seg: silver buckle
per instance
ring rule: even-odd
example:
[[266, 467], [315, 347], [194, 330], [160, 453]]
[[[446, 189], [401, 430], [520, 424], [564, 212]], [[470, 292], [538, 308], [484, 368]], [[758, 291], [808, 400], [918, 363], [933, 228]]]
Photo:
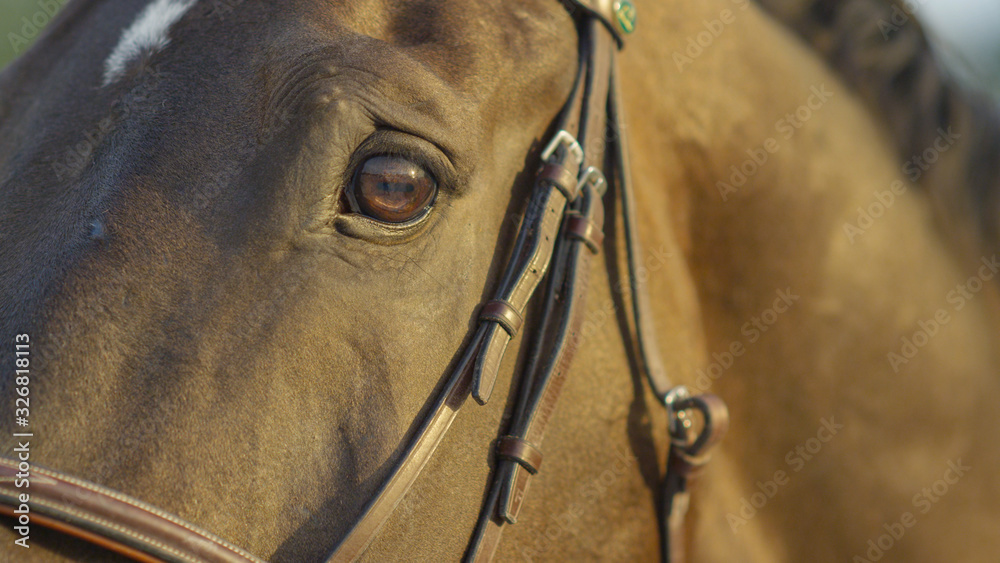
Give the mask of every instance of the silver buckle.
[[577, 162], [582, 163], [584, 159], [584, 153], [579, 143], [571, 134], [564, 130], [560, 130], [553, 138], [541, 154], [541, 160], [548, 162], [560, 147], [565, 147], [565, 152], [576, 158]]
[[595, 167], [588, 167], [582, 175], [577, 187], [577, 193], [580, 193], [585, 186], [589, 185], [600, 199], [605, 195], [607, 188], [606, 178], [601, 170]]
[[685, 386], [681, 385], [671, 389], [664, 398], [663, 401], [667, 411], [668, 421], [668, 428], [671, 441], [678, 445], [683, 446], [689, 445], [690, 439], [688, 432], [692, 425], [692, 421], [686, 415], [684, 410], [680, 410], [676, 409], [676, 403], [691, 398], [690, 392]]

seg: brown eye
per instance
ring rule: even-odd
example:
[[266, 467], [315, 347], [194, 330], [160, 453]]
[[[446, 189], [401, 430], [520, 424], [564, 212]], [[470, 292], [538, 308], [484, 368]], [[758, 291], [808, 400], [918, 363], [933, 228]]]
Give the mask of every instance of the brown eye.
[[389, 156], [378, 156], [367, 159], [357, 173], [348, 193], [355, 211], [382, 222], [391, 223], [403, 223], [415, 220], [424, 214], [433, 202], [437, 192], [437, 184], [434, 178], [421, 166], [406, 158]]

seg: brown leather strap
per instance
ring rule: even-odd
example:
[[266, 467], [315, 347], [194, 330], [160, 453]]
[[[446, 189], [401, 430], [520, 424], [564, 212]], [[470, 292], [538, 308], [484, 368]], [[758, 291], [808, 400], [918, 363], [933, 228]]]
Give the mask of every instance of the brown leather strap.
[[[31, 522], [35, 523], [52, 530], [69, 536], [74, 537], [141, 563], [165, 563], [164, 560], [99, 535], [64, 523], [58, 520], [38, 514], [31, 516]], [[17, 516], [12, 506], [0, 505], [0, 514], [13, 517]]]
[[578, 187], [579, 165], [575, 168], [559, 164], [545, 164], [538, 176], [538, 180], [542, 182], [547, 183], [556, 188], [566, 197], [567, 201], [571, 201], [575, 200], [578, 194]]
[[482, 321], [491, 321], [499, 323], [511, 337], [515, 336], [523, 324], [523, 318], [519, 312], [511, 305], [503, 301], [494, 300], [486, 303], [481, 310], [479, 319]]
[[28, 505], [31, 521], [92, 542], [140, 561], [235, 563], [263, 563], [260, 559], [199, 528], [163, 511], [128, 496], [85, 481], [34, 465], [30, 469], [30, 488], [20, 489], [15, 487], [19, 472], [17, 460], [0, 457], [0, 512], [13, 516], [20, 506], [19, 497], [23, 492], [30, 495]]
[[[581, 141], [592, 150], [585, 151], [584, 196], [565, 223], [555, 268], [550, 272], [549, 293], [530, 361], [520, 382], [519, 397], [511, 422], [510, 434], [527, 443], [540, 445], [564, 383], [577, 347], [583, 315], [590, 255], [600, 247], [600, 226], [604, 224], [603, 195], [603, 176], [598, 172], [604, 161], [605, 120], [613, 49], [610, 36], [600, 23], [589, 18], [583, 25], [581, 44], [586, 56], [587, 81], [585, 91], [585, 110], [581, 117]], [[533, 473], [521, 463], [499, 455], [492, 488], [466, 555], [467, 560], [484, 561], [493, 557], [504, 523], [515, 523]], [[557, 325], [556, 337], [549, 347], [548, 333], [551, 325]], [[542, 356], [549, 359], [540, 371], [538, 367]]]
[[[519, 316], [523, 316], [524, 309], [548, 269], [557, 232], [568, 201], [562, 185], [553, 181], [551, 175], [554, 168], [563, 168], [574, 177], [578, 176], [582, 162], [578, 144], [574, 140], [558, 147], [543, 171], [548, 170], [550, 175], [540, 177], [521, 228], [516, 245], [515, 259], [509, 263], [508, 272], [503, 278], [509, 282], [501, 285], [497, 299], [511, 305]], [[498, 330], [500, 323], [484, 320], [487, 330], [486, 339], [475, 364], [472, 393], [477, 402], [484, 405], [491, 395], [504, 353], [512, 335], [504, 330]]]
[[[571, 286], [564, 308], [569, 322], [558, 331], [559, 338], [551, 355], [553, 359], [528, 396], [532, 398], [520, 414], [522, 423], [511, 427], [529, 443], [542, 445], [546, 428], [554, 410], [577, 347], [579, 335], [578, 330], [583, 318], [583, 304], [588, 284], [590, 248], [582, 244], [571, 244], [571, 258], [575, 265], [567, 269], [565, 285]], [[584, 32], [589, 36], [591, 49], [588, 72], [586, 111], [581, 122], [583, 144], [593, 149], [586, 152], [585, 162], [590, 168], [602, 167], [604, 158], [603, 142], [591, 142], [596, 139], [603, 141], [606, 133], [606, 109], [609, 89], [610, 67], [614, 49], [611, 38], [602, 24], [590, 19], [590, 27]], [[500, 516], [507, 522], [515, 522], [528, 485], [528, 472], [519, 466], [513, 466], [508, 476], [503, 480], [498, 508]], [[588, 197], [585, 202], [586, 206], [574, 215], [597, 228], [604, 223], [604, 207], [596, 182], [588, 185]], [[565, 235], [569, 235], [569, 221]]]
[[611, 113], [609, 117], [619, 127], [614, 146], [619, 153], [614, 161], [621, 164], [616, 168], [618, 192], [623, 218], [633, 319], [636, 324], [636, 343], [638, 347], [638, 363], [658, 398], [663, 401], [674, 387], [669, 374], [664, 367], [654, 324], [650, 313], [652, 310], [645, 276], [638, 275], [639, 261], [643, 254], [635, 212], [636, 205], [630, 169], [628, 140], [620, 126], [625, 123], [623, 103], [620, 95], [621, 87], [617, 69], [613, 69], [613, 89], [609, 106]]
[[514, 436], [504, 436], [499, 441], [497, 448], [497, 453], [498, 457], [515, 461], [525, 468], [531, 474], [536, 474], [541, 466], [543, 456], [540, 450], [536, 446], [525, 440]]
[[[585, 154], [576, 140], [580, 124], [580, 115], [586, 93], [583, 83], [585, 77], [581, 69], [570, 98], [559, 119], [559, 131], [542, 154], [543, 166], [537, 177], [535, 191], [526, 211], [515, 246], [515, 251], [500, 282], [497, 299], [509, 303], [522, 315], [529, 300], [547, 271], [551, 260], [554, 243], [566, 207], [578, 193], [577, 181]], [[485, 404], [491, 395], [503, 356], [511, 337], [506, 331], [498, 330], [497, 323], [488, 323], [485, 343], [474, 367], [472, 395], [478, 403]]]
[[596, 224], [575, 213], [567, 217], [567, 235], [584, 242], [592, 253], [598, 254], [603, 244], [604, 238], [603, 227]]
[[693, 420], [691, 425], [684, 425], [688, 432], [686, 437], [675, 439], [674, 443], [680, 456], [679, 460], [683, 461], [683, 466], [673, 467], [686, 477], [695, 476], [700, 469], [709, 461], [712, 448], [719, 442], [728, 430], [730, 422], [729, 413], [724, 401], [716, 395], [708, 394], [701, 394], [679, 400], [674, 406], [675, 410], [683, 412], [696, 411], [701, 414], [701, 427], [698, 431], [693, 430]]
[[[583, 242], [568, 236], [568, 231], [564, 230], [560, 241], [560, 254], [565, 256], [553, 270], [554, 279], [550, 281], [550, 299], [558, 301], [559, 292], [553, 288], [562, 288], [566, 293], [556, 306], [562, 312], [546, 315], [559, 320], [559, 330], [551, 348], [540, 346], [546, 351], [532, 356], [548, 358], [547, 362], [540, 374], [533, 378], [528, 376], [535, 370], [525, 371], [519, 394], [523, 399], [514, 413], [510, 431], [517, 434], [501, 438], [498, 447], [497, 465], [492, 486], [466, 555], [466, 561], [490, 561], [501, 537], [503, 525], [515, 523], [530, 482], [529, 477], [535, 473], [542, 454], [537, 448], [544, 438], [544, 432], [553, 412], [577, 348], [585, 310], [584, 298], [587, 292], [591, 253]], [[587, 218], [597, 224], [603, 223], [603, 205], [599, 197], [594, 195], [592, 187], [586, 186], [581, 209]], [[551, 326], [543, 320], [542, 327]]]
[[[572, 245], [574, 266], [567, 278], [572, 277], [566, 304], [568, 322], [566, 327], [560, 331], [549, 366], [535, 384], [533, 400], [522, 415], [524, 421], [516, 431], [528, 442], [539, 446], [543, 444], [545, 431], [555, 409], [579, 343], [579, 331], [585, 312], [585, 298], [588, 287], [590, 251], [584, 244], [577, 243]], [[500, 516], [509, 523], [515, 523], [528, 486], [529, 472], [520, 466], [512, 466], [510, 474], [503, 480], [498, 508]], [[588, 219], [596, 225], [604, 222], [603, 204], [599, 197], [593, 196], [586, 214]]]
[[[638, 363], [655, 394], [668, 407], [668, 422], [673, 440], [678, 438], [678, 429], [689, 409], [701, 410], [706, 423], [691, 444], [670, 446], [666, 471], [661, 487], [662, 500], [660, 509], [662, 558], [666, 562], [679, 563], [684, 560], [683, 543], [683, 525], [689, 502], [687, 487], [688, 479], [696, 476], [710, 457], [708, 452], [721, 438], [728, 428], [729, 416], [725, 404], [718, 396], [707, 394], [686, 398], [687, 390], [674, 385], [664, 367], [652, 318], [652, 312], [646, 278], [638, 274], [638, 260], [643, 254], [634, 212], [636, 207], [630, 170], [628, 140], [622, 128], [624, 117], [620, 80], [617, 69], [612, 68], [612, 87], [609, 106], [609, 117], [618, 133], [615, 138], [616, 183], [620, 199], [625, 233], [631, 301], [638, 351]], [[681, 400], [674, 402], [673, 397], [682, 396]]]
[[[542, 155], [543, 167], [536, 179], [536, 190], [526, 210], [515, 246], [515, 251], [500, 282], [497, 298], [509, 303], [523, 316], [525, 307], [548, 268], [555, 238], [567, 203], [576, 197], [575, 180], [578, 176], [584, 155], [577, 140], [585, 94], [584, 75], [581, 66], [572, 92], [557, 121], [559, 131]], [[490, 398], [510, 336], [495, 323], [487, 324], [486, 341], [477, 359], [473, 375], [472, 396], [480, 404], [485, 404]]]
[[673, 407], [677, 413], [700, 412], [701, 429], [693, 429], [693, 422], [684, 415], [683, 437], [676, 437], [669, 450], [667, 468], [662, 488], [663, 528], [660, 533], [665, 562], [684, 562], [685, 554], [683, 535], [685, 518], [690, 502], [690, 495], [687, 488], [689, 481], [699, 476], [711, 457], [711, 450], [725, 434], [729, 426], [729, 414], [725, 403], [715, 395], [706, 394], [680, 399]]
[[[509, 434], [522, 442], [538, 446], [542, 444], [546, 427], [554, 410], [578, 345], [579, 331], [583, 318], [590, 257], [599, 247], [602, 239], [604, 179], [599, 170], [604, 161], [606, 114], [613, 53], [612, 38], [600, 22], [590, 17], [581, 24], [581, 46], [584, 50], [587, 73], [585, 110], [581, 117], [581, 140], [586, 148], [585, 163], [589, 170], [583, 175], [583, 194], [565, 222], [550, 279], [546, 304], [529, 360], [519, 385], [518, 400], [511, 418]], [[489, 561], [495, 552], [505, 524], [515, 524], [533, 472], [517, 459], [511, 460], [510, 456], [498, 455], [494, 480], [466, 555], [466, 561]], [[556, 325], [556, 339], [546, 337]], [[506, 437], [500, 440], [502, 448], [512, 438]]]

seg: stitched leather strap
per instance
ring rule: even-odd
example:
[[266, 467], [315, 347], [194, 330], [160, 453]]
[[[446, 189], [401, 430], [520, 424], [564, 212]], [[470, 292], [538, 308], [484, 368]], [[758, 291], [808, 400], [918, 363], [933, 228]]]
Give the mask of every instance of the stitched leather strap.
[[[525, 307], [549, 267], [556, 235], [564, 212], [569, 201], [560, 177], [570, 174], [574, 179], [574, 190], [568, 194], [575, 196], [575, 179], [578, 175], [582, 162], [578, 144], [574, 141], [565, 145], [558, 145], [536, 182], [535, 192], [529, 204], [515, 247], [515, 253], [502, 280], [497, 299], [511, 305], [519, 316], [523, 316]], [[491, 395], [503, 356], [512, 334], [499, 328], [499, 323], [486, 321], [487, 332], [485, 344], [480, 353], [475, 364], [472, 393], [477, 402], [484, 405]], [[553, 172], [558, 167], [566, 172]]]
[[[578, 331], [583, 319], [585, 297], [588, 286], [590, 247], [570, 235], [569, 226], [572, 221], [568, 221], [563, 235], [569, 239], [564, 279], [554, 278], [552, 286], [558, 288], [561, 282], [565, 301], [562, 308], [562, 317], [556, 326], [557, 341], [546, 355], [552, 359], [540, 376], [536, 376], [531, 390], [520, 392], [529, 399], [520, 404], [511, 426], [513, 435], [521, 435], [530, 443], [539, 445], [543, 443], [545, 429], [554, 410], [577, 348], [579, 336]], [[613, 47], [610, 36], [600, 24], [592, 19], [584, 33], [590, 38], [591, 50], [589, 60], [586, 111], [582, 119], [582, 139], [585, 145], [594, 149], [586, 152], [585, 162], [588, 167], [603, 167], [604, 155], [603, 142], [591, 142], [596, 139], [603, 141], [606, 131], [605, 118]], [[503, 483], [499, 507], [500, 516], [510, 523], [515, 522], [527, 488], [527, 473], [523, 468], [514, 466]], [[585, 199], [574, 215], [597, 228], [604, 223], [604, 209], [602, 199], [595, 186], [590, 185]], [[550, 332], [547, 324], [543, 324], [539, 335]]]
[[[592, 248], [580, 236], [579, 224], [587, 224], [597, 231], [604, 222], [603, 193], [603, 176], [596, 172], [603, 163], [606, 106], [608, 97], [612, 46], [611, 37], [600, 23], [591, 18], [583, 23], [581, 43], [587, 74], [585, 110], [581, 118], [581, 139], [585, 146], [594, 148], [584, 154], [588, 169], [581, 186], [583, 192], [564, 224], [550, 276], [543, 315], [538, 325], [528, 362], [519, 384], [517, 399], [508, 434], [537, 447], [542, 444], [545, 430], [556, 405], [578, 345], [579, 329], [582, 324]], [[497, 548], [504, 524], [515, 524], [533, 473], [520, 462], [501, 455], [497, 459], [492, 486], [465, 557], [467, 561], [489, 561]], [[571, 230], [570, 223], [578, 226]]]
[[[529, 478], [540, 466], [529, 457], [541, 442], [576, 351], [585, 309], [584, 297], [587, 291], [587, 279], [592, 253], [583, 242], [572, 238], [564, 231], [558, 244], [557, 256], [546, 297], [546, 305], [540, 325], [544, 328], [555, 326], [555, 341], [548, 347], [542, 338], [535, 346], [520, 385], [518, 405], [512, 418], [511, 435], [500, 439], [493, 483], [465, 557], [466, 561], [490, 561], [497, 547], [504, 524], [514, 524], [530, 483]], [[581, 212], [596, 223], [603, 223], [603, 206], [600, 198], [593, 196], [591, 187], [586, 187], [581, 198]], [[513, 444], [528, 444], [532, 449], [508, 455]], [[540, 462], [541, 451], [537, 455]]]
[[[588, 287], [590, 260], [593, 254], [585, 244], [564, 234], [569, 247], [565, 278], [554, 282], [555, 287], [561, 285], [564, 291], [563, 303], [554, 304], [560, 309], [554, 317], [558, 320], [556, 341], [543, 356], [549, 358], [541, 373], [530, 382], [533, 388], [528, 394], [528, 401], [512, 421], [511, 434], [522, 436], [524, 440], [539, 447], [543, 444], [545, 431], [554, 411], [579, 345], [580, 332], [585, 312], [585, 298]], [[509, 523], [515, 523], [528, 488], [530, 472], [520, 465], [510, 465], [509, 471], [500, 480], [501, 491], [497, 508], [499, 516]], [[604, 217], [603, 204], [599, 197], [589, 196], [586, 210], [587, 218], [595, 223], [603, 223]]]
[[260, 559], [211, 534], [154, 507], [125, 495], [55, 471], [32, 465], [30, 471], [30, 487], [26, 490], [14, 487], [19, 473], [17, 460], [0, 457], [0, 512], [13, 517], [20, 504], [18, 496], [26, 491], [30, 494], [29, 507], [32, 522], [75, 536], [140, 561], [200, 563], [263, 563]]

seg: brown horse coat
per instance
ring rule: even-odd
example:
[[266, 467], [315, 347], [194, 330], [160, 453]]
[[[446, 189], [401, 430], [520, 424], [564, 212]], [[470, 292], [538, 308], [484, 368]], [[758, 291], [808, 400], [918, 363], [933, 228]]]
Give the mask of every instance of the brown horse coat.
[[[103, 63], [143, 6], [117, 0], [82, 0], [69, 4], [43, 42], [0, 78], [0, 334], [4, 343], [27, 331], [36, 343], [33, 460], [139, 497], [270, 559], [319, 560], [347, 530], [397, 454], [398, 444], [458, 350], [509, 246], [540, 141], [568, 93], [576, 59], [574, 24], [558, 2], [285, 2], [197, 3], [171, 31], [171, 44], [105, 88]], [[866, 101], [789, 30], [748, 2], [689, 0], [640, 6], [640, 27], [622, 57], [647, 270], [663, 349], [677, 381], [725, 396], [733, 412], [733, 430], [693, 494], [689, 551], [695, 561], [857, 561], [991, 560], [1000, 546], [997, 429], [1000, 390], [993, 252], [940, 225], [963, 224], [960, 210], [910, 183], [897, 155], [900, 136], [879, 124]], [[621, 332], [620, 292], [595, 260], [585, 338], [545, 442], [545, 469], [535, 478], [520, 522], [506, 531], [498, 560], [652, 560], [657, 552], [653, 498], [664, 446], [662, 411], [631, 377]], [[455, 559], [462, 553], [479, 508], [518, 350], [514, 346], [489, 406], [468, 405], [406, 500], [369, 550], [366, 560]], [[344, 215], [338, 193], [363, 150], [419, 154], [432, 162], [446, 190], [430, 226], [400, 237]], [[980, 135], [967, 115], [939, 145], [939, 161], [920, 179], [931, 188], [964, 173]], [[25, 555], [0, 528], [0, 552], [30, 561], [72, 560], [83, 548], [37, 530], [36, 546]], [[12, 406], [3, 402], [1, 424], [10, 431]], [[9, 456], [15, 445], [4, 431], [0, 451]], [[7, 370], [0, 391], [11, 397]]]

